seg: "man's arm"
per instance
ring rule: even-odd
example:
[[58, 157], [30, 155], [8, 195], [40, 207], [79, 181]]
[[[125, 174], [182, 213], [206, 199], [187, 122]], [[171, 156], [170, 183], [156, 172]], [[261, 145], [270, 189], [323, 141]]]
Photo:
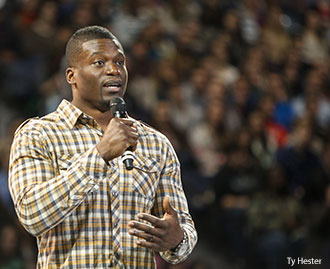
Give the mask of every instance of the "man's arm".
[[[178, 222], [182, 231], [186, 233], [187, 237], [187, 247], [184, 252], [179, 253], [173, 251], [176, 246], [172, 247], [165, 251], [160, 252], [160, 255], [167, 261], [174, 264], [184, 261], [192, 251], [195, 246], [197, 242], [197, 233], [191, 216], [189, 213], [188, 204], [182, 186], [181, 180], [181, 176], [179, 166], [174, 166], [169, 170], [162, 173], [157, 194], [155, 205], [154, 212], [157, 216], [162, 216], [165, 212], [165, 216], [171, 212], [171, 209], [166, 209], [164, 204], [166, 203], [165, 196], [170, 196], [169, 202], [171, 207], [177, 212]], [[172, 157], [167, 157], [176, 159], [176, 154]], [[171, 214], [175, 217], [175, 213], [172, 212]]]
[[[156, 251], [160, 252], [161, 256], [167, 261], [174, 264], [184, 261], [192, 251], [197, 242], [197, 233], [192, 219], [190, 215], [186, 198], [182, 187], [179, 162], [173, 148], [166, 138], [167, 146], [167, 153], [163, 156], [166, 164], [161, 173], [155, 199], [155, 204], [153, 210], [153, 215], [143, 213], [138, 215], [139, 219], [149, 221], [151, 226], [139, 221], [130, 221], [130, 234], [139, 237], [138, 244], [144, 247], [150, 248]], [[185, 239], [186, 247], [181, 251], [174, 251], [176, 247], [184, 237], [186, 233]]]
[[100, 155], [95, 147], [94, 147], [82, 154], [60, 175], [56, 172], [50, 152], [47, 148], [45, 140], [39, 132], [21, 130], [16, 135], [13, 142], [11, 151], [9, 173], [9, 187], [18, 217], [25, 229], [33, 235], [38, 236], [44, 233], [64, 220], [74, 209], [80, 205], [90, 192], [97, 190], [98, 186], [97, 181], [105, 177], [108, 167]]

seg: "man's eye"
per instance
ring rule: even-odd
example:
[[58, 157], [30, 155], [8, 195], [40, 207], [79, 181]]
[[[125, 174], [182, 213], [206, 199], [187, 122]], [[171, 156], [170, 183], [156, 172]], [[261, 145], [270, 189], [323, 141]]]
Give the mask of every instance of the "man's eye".
[[93, 63], [98, 66], [103, 66], [104, 65], [104, 61], [100, 60], [96, 61]]
[[124, 61], [120, 60], [118, 60], [117, 63], [118, 66], [123, 66], [124, 65]]

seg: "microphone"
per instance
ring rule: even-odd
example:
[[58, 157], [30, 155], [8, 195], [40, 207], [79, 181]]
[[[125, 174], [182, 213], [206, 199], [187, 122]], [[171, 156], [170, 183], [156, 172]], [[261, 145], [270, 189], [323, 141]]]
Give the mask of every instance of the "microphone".
[[[110, 112], [112, 113], [113, 117], [122, 118], [128, 118], [127, 112], [126, 105], [125, 101], [120, 97], [116, 97], [110, 100]], [[121, 158], [127, 170], [132, 170], [133, 168], [133, 164], [134, 156], [132, 151], [132, 147], [131, 146], [126, 149]]]

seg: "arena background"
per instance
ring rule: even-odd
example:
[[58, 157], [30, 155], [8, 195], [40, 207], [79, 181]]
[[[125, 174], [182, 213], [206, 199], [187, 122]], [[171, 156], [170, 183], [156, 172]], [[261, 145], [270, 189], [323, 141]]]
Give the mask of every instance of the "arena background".
[[263, 268], [288, 268], [288, 258], [322, 259], [321, 264], [303, 268], [330, 268], [330, 98], [330, 63], [329, 59], [330, 37], [330, 4], [328, 0], [186, 0], [80, 0], [43, 1], [39, 0], [0, 0], [0, 258], [0, 268], [35, 268], [37, 249], [35, 240], [18, 223], [8, 189], [8, 155], [14, 131], [21, 122], [30, 117], [41, 116], [56, 109], [62, 98], [70, 99], [70, 89], [65, 80], [64, 50], [66, 41], [76, 29], [88, 25], [98, 24], [109, 28], [121, 41], [126, 52], [129, 75], [129, 83], [126, 97], [129, 113], [134, 117], [142, 120], [164, 133], [174, 145], [182, 165], [182, 180], [199, 235], [198, 245], [187, 261], [180, 265], [170, 266], [157, 257], [159, 268], [222, 268], [226, 269]]

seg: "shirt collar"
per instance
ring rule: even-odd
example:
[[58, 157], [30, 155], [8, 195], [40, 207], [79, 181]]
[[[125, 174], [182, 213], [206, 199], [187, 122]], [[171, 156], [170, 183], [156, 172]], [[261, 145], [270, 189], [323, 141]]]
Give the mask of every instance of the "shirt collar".
[[73, 128], [77, 121], [80, 116], [83, 115], [83, 112], [68, 101], [64, 99], [63, 99], [59, 106], [58, 105], [57, 113], [58, 111], [60, 118], [70, 127], [68, 128]]
[[[57, 109], [57, 113], [58, 112], [61, 119], [62, 120], [67, 124], [69, 128], [73, 128], [79, 119], [80, 119], [91, 122], [91, 120], [94, 124], [92, 125], [97, 125], [97, 124], [93, 118], [84, 113], [78, 108], [72, 104], [72, 103], [65, 99], [63, 99], [59, 105]], [[139, 128], [142, 133], [146, 134], [143, 127], [142, 127], [144, 124], [150, 127], [149, 125], [141, 121], [136, 121], [138, 125], [141, 128]], [[134, 118], [129, 117], [132, 119]]]

